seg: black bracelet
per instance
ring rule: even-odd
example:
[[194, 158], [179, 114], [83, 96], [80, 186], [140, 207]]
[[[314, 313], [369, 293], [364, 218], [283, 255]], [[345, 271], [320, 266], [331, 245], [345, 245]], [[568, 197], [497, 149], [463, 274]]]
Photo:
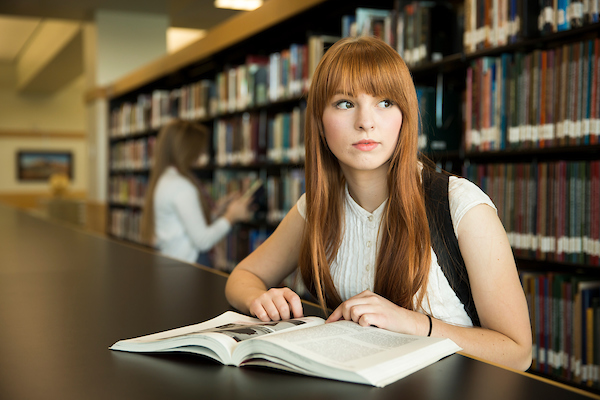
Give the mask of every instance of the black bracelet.
[[428, 317], [429, 321], [429, 331], [427, 335], [427, 337], [430, 337], [432, 332], [432, 320], [431, 316], [427, 315], [426, 316]]

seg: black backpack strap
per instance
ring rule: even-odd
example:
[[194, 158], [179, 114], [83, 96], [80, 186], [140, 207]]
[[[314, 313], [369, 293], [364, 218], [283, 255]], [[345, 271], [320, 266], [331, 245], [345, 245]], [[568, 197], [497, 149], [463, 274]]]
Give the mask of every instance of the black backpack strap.
[[454, 231], [450, 210], [448, 194], [449, 175], [429, 170], [425, 168], [423, 172], [423, 182], [425, 197], [425, 202], [433, 249], [438, 259], [438, 263], [453, 289], [462, 303], [474, 326], [481, 326], [471, 291], [467, 270], [459, 248], [458, 240]]

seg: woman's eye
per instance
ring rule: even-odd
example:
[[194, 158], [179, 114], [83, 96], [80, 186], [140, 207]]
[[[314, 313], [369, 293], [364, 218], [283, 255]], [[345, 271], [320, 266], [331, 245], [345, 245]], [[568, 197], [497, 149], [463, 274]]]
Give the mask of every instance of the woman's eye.
[[389, 100], [382, 100], [379, 104], [379, 106], [385, 108], [389, 108], [393, 106], [394, 104]]
[[352, 103], [346, 100], [341, 100], [336, 103], [336, 107], [340, 109], [349, 109], [353, 107]]

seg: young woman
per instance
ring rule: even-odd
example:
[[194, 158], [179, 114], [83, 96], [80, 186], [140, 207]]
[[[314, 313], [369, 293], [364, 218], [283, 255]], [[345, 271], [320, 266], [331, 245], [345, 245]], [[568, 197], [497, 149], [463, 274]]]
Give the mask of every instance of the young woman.
[[476, 327], [442, 271], [432, 247], [422, 180], [425, 163], [418, 160], [417, 141], [419, 121], [418, 102], [410, 73], [398, 53], [382, 41], [372, 38], [344, 38], [329, 49], [316, 69], [308, 97], [306, 120], [306, 192], [291, 210], [267, 241], [238, 265], [227, 280], [226, 295], [232, 305], [265, 321], [303, 316], [300, 297], [289, 288], [277, 288], [282, 279], [298, 267], [307, 287], [324, 307], [334, 309], [327, 322], [343, 319], [409, 334], [449, 337], [471, 355], [522, 370], [531, 364], [531, 330], [527, 306], [506, 234], [490, 199], [476, 186], [463, 178], [449, 177], [448, 195], [453, 227], [467, 271], [472, 295], [481, 326]]
[[213, 202], [191, 170], [200, 155], [206, 152], [210, 133], [204, 126], [181, 120], [175, 120], [162, 128], [158, 135], [156, 146], [154, 150], [154, 161], [146, 194], [141, 228], [142, 238], [147, 244], [155, 242], [161, 253], [182, 260], [211, 266], [209, 251], [230, 231], [233, 224], [249, 218], [251, 214], [249, 207], [252, 198], [244, 199], [235, 194], [223, 200], [225, 209], [223, 215], [212, 221]]

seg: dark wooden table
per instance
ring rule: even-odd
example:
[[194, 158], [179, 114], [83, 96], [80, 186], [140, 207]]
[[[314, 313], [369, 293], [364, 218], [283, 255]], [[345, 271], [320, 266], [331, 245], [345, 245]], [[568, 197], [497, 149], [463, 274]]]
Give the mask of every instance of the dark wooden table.
[[[109, 351], [108, 347], [117, 340], [195, 323], [214, 317], [229, 309], [223, 293], [226, 277], [222, 274], [177, 261], [5, 207], [0, 205], [0, 399], [6, 400], [183, 399], [266, 399], [274, 398], [297, 399], [488, 399], [570, 399], [585, 398], [584, 393], [459, 355], [453, 355], [382, 389], [360, 385], [302, 376], [268, 369], [226, 367], [198, 356], [186, 355], [144, 355]], [[317, 311], [307, 306], [307, 314]]]

